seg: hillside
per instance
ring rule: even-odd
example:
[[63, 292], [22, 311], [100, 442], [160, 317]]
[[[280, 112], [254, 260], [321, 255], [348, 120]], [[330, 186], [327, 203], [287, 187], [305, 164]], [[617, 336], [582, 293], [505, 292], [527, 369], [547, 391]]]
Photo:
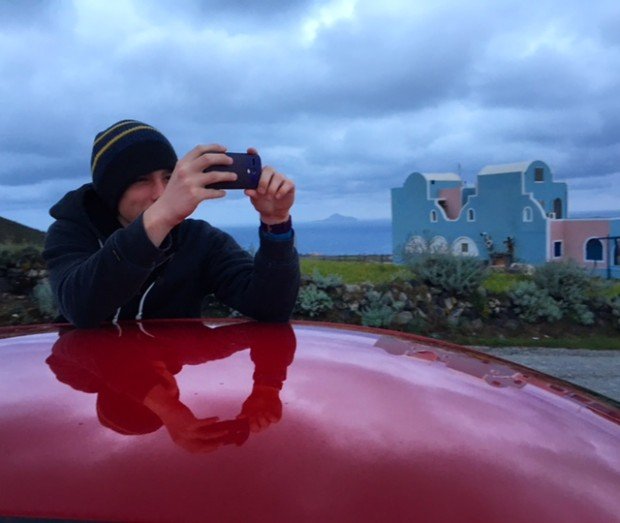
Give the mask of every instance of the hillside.
[[41, 245], [44, 243], [45, 233], [36, 229], [28, 227], [17, 222], [0, 217], [0, 244], [13, 243], [26, 243], [30, 244]]

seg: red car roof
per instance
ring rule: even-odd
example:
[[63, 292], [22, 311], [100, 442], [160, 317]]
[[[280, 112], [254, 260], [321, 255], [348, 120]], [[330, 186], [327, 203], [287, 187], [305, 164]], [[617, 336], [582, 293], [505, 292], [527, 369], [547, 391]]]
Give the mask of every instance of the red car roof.
[[78, 330], [63, 326], [0, 330], [0, 355], [0, 516], [123, 521], [350, 521], [595, 522], [616, 521], [620, 510], [620, 411], [616, 403], [531, 370], [459, 347], [395, 332], [310, 323], [285, 325], [177, 320], [128, 323], [91, 330]]

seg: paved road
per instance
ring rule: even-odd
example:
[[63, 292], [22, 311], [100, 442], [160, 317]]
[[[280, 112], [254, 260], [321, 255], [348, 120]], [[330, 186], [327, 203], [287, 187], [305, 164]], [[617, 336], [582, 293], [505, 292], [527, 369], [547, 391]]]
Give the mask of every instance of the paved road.
[[521, 347], [493, 348], [476, 347], [476, 349], [526, 366], [579, 385], [600, 393], [620, 402], [620, 351], [608, 350], [560, 349]]

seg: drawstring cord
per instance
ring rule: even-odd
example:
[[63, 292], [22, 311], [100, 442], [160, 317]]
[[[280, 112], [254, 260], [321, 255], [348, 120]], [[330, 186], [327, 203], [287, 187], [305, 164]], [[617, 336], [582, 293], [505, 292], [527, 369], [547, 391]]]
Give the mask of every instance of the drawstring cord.
[[[119, 337], [122, 335], [122, 330], [119, 324], [118, 325], [118, 321], [120, 314], [121, 310], [120, 306], [117, 310], [115, 315], [112, 321], [112, 324], [117, 328]], [[104, 244], [100, 238], [98, 238], [98, 242], [101, 249], [103, 249], [104, 245]]]
[[143, 312], [143, 308], [146, 297], [151, 290], [155, 284], [154, 280], [149, 287], [147, 289], [143, 295], [140, 302], [139, 307], [138, 313], [135, 317], [135, 319], [139, 321], [142, 320]]
[[137, 326], [138, 324], [139, 329], [146, 335], [152, 338], [155, 338], [155, 336], [146, 330], [141, 321], [138, 321]]
[[[144, 303], [147, 295], [151, 290], [155, 284], [154, 280], [147, 289], [140, 300], [139, 309], [135, 319], [139, 321], [142, 320]], [[112, 322], [115, 325], [119, 331], [119, 337], [122, 331], [118, 322], [121, 310], [121, 306], [117, 310]], [[101, 249], [104, 245], [100, 238], [98, 241]], [[145, 334], [150, 335], [149, 333], [145, 331], [140, 323], [140, 328]]]

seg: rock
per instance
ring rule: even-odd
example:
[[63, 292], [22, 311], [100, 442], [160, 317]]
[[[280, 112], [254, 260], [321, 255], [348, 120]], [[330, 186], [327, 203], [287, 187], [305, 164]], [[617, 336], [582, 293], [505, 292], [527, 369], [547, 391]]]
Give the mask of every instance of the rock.
[[414, 318], [413, 314], [407, 311], [403, 311], [398, 313], [393, 317], [392, 323], [400, 326], [405, 325], [411, 322]]
[[483, 329], [484, 325], [481, 319], [475, 319], [469, 323], [469, 327], [474, 331], [479, 331]]
[[5, 293], [11, 290], [12, 286], [8, 278], [4, 277], [0, 277], [0, 292]]
[[519, 322], [513, 319], [509, 319], [504, 322], [503, 326], [504, 328], [510, 330], [514, 330], [512, 331], [519, 329], [520, 325]]
[[359, 302], [353, 301], [347, 306], [348, 310], [355, 312], [359, 311], [360, 307], [360, 306]]
[[452, 311], [449, 317], [449, 320], [457, 321], [460, 317], [462, 314], [464, 310], [462, 307], [458, 307]]
[[521, 263], [512, 263], [509, 268], [509, 272], [522, 274], [529, 275], [533, 275], [535, 271], [535, 267], [532, 265]]
[[344, 287], [342, 286], [338, 286], [336, 287], [332, 287], [326, 290], [327, 294], [333, 297], [340, 298], [342, 297], [345, 291]]
[[454, 297], [444, 298], [444, 306], [446, 310], [447, 311], [451, 311], [454, 307], [457, 302], [457, 301]]

